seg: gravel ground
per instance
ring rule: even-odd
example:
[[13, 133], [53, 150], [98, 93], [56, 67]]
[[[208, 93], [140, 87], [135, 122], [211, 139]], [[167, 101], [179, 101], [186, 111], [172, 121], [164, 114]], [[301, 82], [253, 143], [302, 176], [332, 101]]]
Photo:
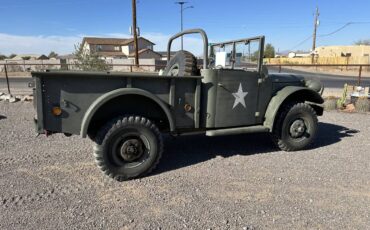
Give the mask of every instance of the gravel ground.
[[167, 137], [164, 156], [157, 170], [151, 175], [141, 179], [121, 183], [106, 179], [95, 165], [92, 154], [92, 144], [89, 140], [59, 135], [36, 137], [32, 123], [33, 111], [31, 102], [11, 104], [0, 102], [0, 229], [59, 229], [63, 228], [88, 229], [175, 229], [183, 228], [202, 229], [368, 229], [370, 225], [370, 211], [370, 116], [362, 114], [347, 114], [330, 111], [320, 118], [320, 134], [312, 149], [291, 153], [278, 151], [273, 145], [268, 136], [264, 134], [208, 138], [201, 136], [191, 136], [174, 139]]

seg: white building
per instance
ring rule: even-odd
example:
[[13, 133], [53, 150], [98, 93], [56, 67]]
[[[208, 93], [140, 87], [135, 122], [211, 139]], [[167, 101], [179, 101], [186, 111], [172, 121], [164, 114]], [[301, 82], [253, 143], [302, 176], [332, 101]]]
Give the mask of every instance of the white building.
[[291, 58], [299, 58], [310, 57], [311, 55], [311, 53], [307, 52], [289, 52], [288, 57]]

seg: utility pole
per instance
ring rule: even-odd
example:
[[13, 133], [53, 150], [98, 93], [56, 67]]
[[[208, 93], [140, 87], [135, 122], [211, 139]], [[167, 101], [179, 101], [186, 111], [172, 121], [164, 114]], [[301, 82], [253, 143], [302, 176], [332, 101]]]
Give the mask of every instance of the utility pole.
[[[194, 8], [194, 6], [189, 6], [184, 8], [183, 5], [189, 2], [183, 1], [177, 1], [179, 2], [175, 2], [175, 4], [179, 4], [180, 6], [180, 16], [181, 30], [182, 33], [183, 29], [183, 11], [190, 8]], [[181, 50], [183, 50], [183, 36], [181, 36]]]
[[314, 27], [313, 38], [312, 55], [312, 64], [314, 64], [315, 51], [316, 47], [317, 30], [318, 24], [319, 26], [319, 20], [318, 20], [320, 13], [319, 14], [319, 9], [317, 6], [315, 15], [314, 20]]
[[132, 7], [133, 25], [133, 31], [134, 41], [135, 59], [135, 64], [138, 68], [139, 64], [138, 47], [137, 31], [136, 18], [136, 0], [132, 0]]
[[[180, 17], [181, 33], [183, 30], [183, 5], [187, 3], [188, 2], [183, 1], [179, 1], [174, 4], [179, 4], [180, 6]], [[183, 50], [183, 36], [181, 36], [181, 50]]]

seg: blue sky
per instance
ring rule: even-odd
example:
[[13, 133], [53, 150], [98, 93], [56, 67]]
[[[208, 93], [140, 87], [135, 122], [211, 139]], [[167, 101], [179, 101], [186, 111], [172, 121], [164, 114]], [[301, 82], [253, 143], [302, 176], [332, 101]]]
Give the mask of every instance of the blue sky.
[[[231, 0], [226, 1], [216, 0], [189, 0], [188, 6], [192, 5], [195, 8], [184, 10], [184, 28], [202, 28], [206, 30], [211, 41], [215, 42], [225, 40], [235, 39], [258, 35], [266, 35], [267, 42], [272, 43], [278, 51], [295, 49], [309, 50], [312, 45], [312, 39], [308, 39], [305, 43], [299, 44], [312, 35], [313, 21], [313, 14], [317, 5], [320, 9], [320, 25], [318, 31], [319, 35], [329, 34], [350, 22], [355, 22], [332, 35], [318, 38], [318, 46], [327, 45], [348, 45], [359, 39], [370, 39], [370, 0], [338, 0], [334, 1], [324, 0], [267, 0], [263, 1]], [[0, 53], [6, 54], [15, 53], [47, 53], [52, 49], [62, 54], [74, 51], [73, 45], [80, 41], [83, 36], [128, 37], [128, 29], [131, 24], [131, 0], [1, 0], [0, 10], [1, 14], [0, 35]], [[137, 8], [138, 22], [142, 35], [154, 41], [157, 45], [155, 50], [164, 50], [169, 36], [179, 31], [180, 27], [180, 21], [179, 6], [173, 3], [177, 0], [138, 0]], [[185, 39], [185, 48], [197, 53], [201, 52], [201, 45], [198, 37]]]

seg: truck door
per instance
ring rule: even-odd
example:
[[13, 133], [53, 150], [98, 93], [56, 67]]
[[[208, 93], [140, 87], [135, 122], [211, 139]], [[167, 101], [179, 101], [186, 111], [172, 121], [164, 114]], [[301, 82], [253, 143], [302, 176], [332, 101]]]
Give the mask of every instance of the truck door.
[[[220, 47], [221, 52], [216, 53], [216, 68], [219, 68], [218, 73], [218, 78], [216, 104], [215, 128], [231, 127], [252, 125], [256, 124], [256, 115], [258, 100], [258, 81], [260, 77], [259, 65], [260, 59], [260, 39], [238, 42], [234, 42], [230, 44], [225, 44]], [[217, 61], [221, 59], [221, 62]]]

